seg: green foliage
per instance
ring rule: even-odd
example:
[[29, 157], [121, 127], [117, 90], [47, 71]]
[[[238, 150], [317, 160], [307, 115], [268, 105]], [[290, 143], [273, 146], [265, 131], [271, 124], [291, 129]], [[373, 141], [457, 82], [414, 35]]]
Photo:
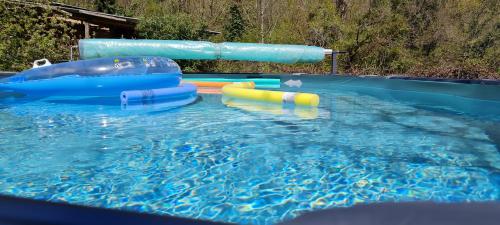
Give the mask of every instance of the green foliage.
[[178, 14], [174, 15], [156, 15], [148, 17], [142, 18], [140, 22], [137, 27], [137, 32], [140, 38], [151, 39], [178, 40], [200, 40], [204, 38], [203, 30], [206, 29], [206, 25], [193, 21], [188, 15], [184, 14]]
[[37, 59], [46, 58], [52, 61], [64, 60], [69, 58], [69, 48], [71, 45], [71, 39], [72, 29], [62, 20], [64, 16], [44, 6], [44, 1], [37, 5], [33, 6], [14, 4], [0, 0], [0, 32], [0, 70], [11, 71], [19, 71], [31, 67], [31, 63]]
[[229, 10], [229, 14], [228, 19], [224, 27], [224, 36], [227, 41], [233, 41], [241, 39], [245, 30], [245, 22], [241, 14], [240, 7], [236, 4], [232, 4]]
[[500, 42], [500, 14], [498, 13], [500, 10], [500, 2], [493, 0], [482, 0], [464, 10], [459, 10], [458, 18], [466, 26], [461, 26], [461, 31], [465, 34], [465, 38], [459, 46], [462, 49], [464, 58], [466, 63], [470, 62], [482, 65], [486, 64], [498, 72], [500, 67], [498, 59], [500, 55]]
[[391, 4], [387, 1], [380, 0], [376, 4], [372, 4], [364, 10], [359, 10], [357, 14], [352, 14], [350, 19], [354, 22], [342, 27], [344, 36], [339, 42], [339, 47], [346, 50], [349, 53], [343, 64], [347, 70], [365, 73], [384, 73], [401, 72], [406, 70], [412, 66], [412, 62], [407, 60], [408, 50], [404, 45], [409, 33], [409, 28], [403, 16], [391, 13]]
[[116, 13], [116, 4], [115, 6], [116, 0], [95, 0], [96, 9], [97, 11], [107, 13], [112, 14]]
[[[229, 0], [76, 0], [59, 0], [62, 2], [88, 8], [105, 10], [104, 4], [111, 5], [114, 11], [105, 11], [123, 15], [139, 17], [141, 21], [137, 28], [138, 38], [166, 39], [208, 40], [217, 42], [230, 41], [255, 42], [314, 45], [339, 50], [346, 50], [349, 54], [341, 55], [340, 70], [346, 73], [361, 74], [411, 74], [421, 76], [438, 76], [462, 78], [500, 78], [500, 13], [500, 1], [496, 0], [322, 0], [313, 1], [293, 0], [259, 0], [251, 1]], [[286, 65], [266, 63], [181, 61], [182, 68], [189, 71], [217, 71], [232, 72], [236, 71], [255, 72], [297, 72], [324, 73], [329, 71], [329, 61], [314, 64]], [[6, 52], [1, 57], [22, 61], [27, 59], [12, 53], [6, 46], [19, 40], [7, 40], [5, 34], [19, 25], [12, 21], [2, 22], [0, 32], [4, 38], [0, 44], [0, 51]], [[222, 31], [224, 35], [209, 36], [203, 31], [207, 29], [218, 31]], [[23, 20], [24, 16], [20, 11], [16, 18]], [[52, 42], [47, 40], [45, 46], [53, 46]], [[43, 53], [56, 50], [50, 49], [41, 51]], [[26, 16], [38, 17], [33, 13]], [[32, 37], [21, 37], [22, 40]]]
[[[137, 33], [139, 38], [148, 39], [171, 40], [203, 40], [207, 38], [206, 30], [207, 26], [200, 21], [193, 21], [188, 15], [181, 13], [174, 15], [156, 15], [143, 18], [141, 20], [137, 27]], [[191, 61], [182, 60], [177, 61], [184, 71], [206, 70], [215, 62], [199, 61]]]
[[465, 0], [455, 1], [447, 0], [425, 1], [397, 0], [378, 0], [355, 4], [351, 4], [341, 29], [341, 37], [335, 46], [350, 52], [341, 64], [346, 71], [354, 73], [371, 73], [378, 74], [407, 73], [417, 75], [427, 74], [437, 76], [446, 76], [450, 74], [455, 77], [468, 78], [498, 78], [499, 30], [496, 24], [500, 24], [498, 15], [499, 7], [498, 1], [490, 0]]
[[313, 9], [309, 12], [307, 16], [306, 29], [307, 38], [306, 39], [306, 44], [328, 48], [329, 48], [331, 44], [337, 42], [340, 35], [341, 27], [341, 21], [339, 16], [335, 12], [335, 8], [332, 2], [328, 2], [322, 4], [312, 5]]

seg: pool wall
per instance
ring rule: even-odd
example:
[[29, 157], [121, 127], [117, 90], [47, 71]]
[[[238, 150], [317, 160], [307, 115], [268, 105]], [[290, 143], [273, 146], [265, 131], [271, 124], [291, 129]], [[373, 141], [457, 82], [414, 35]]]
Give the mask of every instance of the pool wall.
[[[473, 224], [490, 225], [496, 225], [500, 218], [500, 203], [496, 202], [444, 204], [425, 202], [418, 202], [414, 203], [385, 203], [361, 205], [352, 207], [323, 210], [307, 213], [292, 220], [282, 222], [280, 225], [336, 224], [355, 225], [389, 225], [404, 224], [411, 225], [415, 224], [438, 225], [446, 224], [463, 225]], [[57, 203], [0, 195], [0, 224], [22, 225], [29, 224], [33, 225], [40, 224], [48, 225], [53, 224], [82, 225], [91, 224], [97, 225], [112, 224], [128, 225], [133, 224], [204, 225], [229, 225], [233, 223], [224, 223], [162, 215], [158, 215], [117, 210], [74, 205], [63, 203]]]

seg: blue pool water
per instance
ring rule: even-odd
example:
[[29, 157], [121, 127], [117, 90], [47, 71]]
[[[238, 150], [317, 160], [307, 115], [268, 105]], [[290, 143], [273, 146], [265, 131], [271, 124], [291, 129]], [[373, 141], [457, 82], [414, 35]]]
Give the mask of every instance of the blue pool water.
[[314, 78], [284, 77], [283, 81], [300, 78], [304, 84], [301, 88], [284, 87], [283, 90], [318, 93], [322, 99], [318, 110], [301, 110], [243, 103], [225, 106], [218, 95], [205, 95], [196, 103], [185, 107], [172, 109], [152, 106], [123, 109], [119, 104], [119, 98], [111, 99], [28, 99], [0, 91], [0, 194], [110, 208], [248, 224], [270, 224], [295, 217], [311, 210], [350, 206], [363, 203], [431, 200], [441, 202], [500, 201], [500, 86], [456, 84], [371, 78]]

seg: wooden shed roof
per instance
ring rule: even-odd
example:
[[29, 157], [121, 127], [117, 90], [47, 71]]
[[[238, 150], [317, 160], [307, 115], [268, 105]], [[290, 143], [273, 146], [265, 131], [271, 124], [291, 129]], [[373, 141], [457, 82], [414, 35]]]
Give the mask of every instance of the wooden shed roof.
[[[81, 21], [105, 27], [116, 29], [116, 28], [124, 30], [135, 30], [136, 25], [140, 22], [138, 18], [122, 16], [110, 14], [94, 11], [87, 9], [61, 3], [53, 2], [48, 5], [28, 1], [12, 0], [2, 0], [13, 3], [24, 5], [30, 7], [40, 7], [44, 8], [49, 7], [53, 9], [68, 15], [69, 19], [75, 21]], [[214, 35], [221, 34], [221, 32], [206, 29], [204, 32], [210, 35]]]
[[109, 27], [117, 27], [129, 29], [133, 29], [139, 21], [139, 19], [131, 17], [121, 16], [99, 12], [93, 11], [86, 9], [60, 3], [51, 3], [50, 5], [55, 9], [69, 13], [69, 17], [73, 19], [85, 21], [93, 24], [102, 25]]

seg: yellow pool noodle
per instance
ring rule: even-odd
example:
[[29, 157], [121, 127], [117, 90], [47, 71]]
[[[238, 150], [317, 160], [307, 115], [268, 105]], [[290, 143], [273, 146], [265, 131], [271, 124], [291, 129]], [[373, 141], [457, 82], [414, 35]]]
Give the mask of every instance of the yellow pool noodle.
[[304, 106], [317, 107], [319, 104], [319, 96], [315, 94], [294, 92], [271, 91], [265, 90], [255, 90], [255, 84], [252, 82], [236, 82], [236, 83], [225, 85], [222, 89], [222, 93], [226, 96], [243, 99], [250, 100], [267, 102], [283, 104], [281, 103], [292, 103], [296, 105]]

